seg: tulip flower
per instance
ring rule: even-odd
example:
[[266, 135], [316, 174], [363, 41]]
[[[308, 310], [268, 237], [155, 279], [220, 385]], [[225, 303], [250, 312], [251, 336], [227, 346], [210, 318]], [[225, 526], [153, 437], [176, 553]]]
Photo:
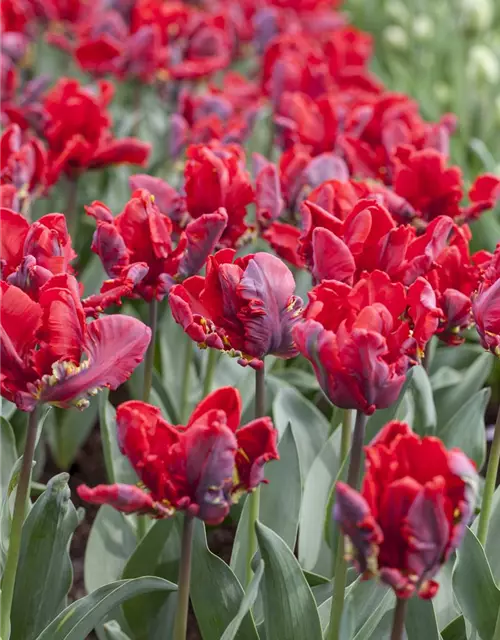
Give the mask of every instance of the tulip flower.
[[88, 404], [88, 396], [93, 395], [103, 386], [114, 390], [127, 379], [143, 357], [150, 339], [150, 329], [136, 319], [121, 315], [103, 317], [87, 324], [76, 280], [68, 274], [60, 274], [49, 279], [40, 289], [37, 302], [33, 300], [18, 287], [5, 282], [0, 282], [0, 315], [2, 371], [0, 386], [2, 395], [24, 411], [32, 411], [38, 403], [48, 403], [63, 407], [75, 406], [84, 409]]
[[302, 311], [302, 300], [294, 295], [295, 285], [292, 273], [278, 258], [266, 253], [253, 254], [234, 260], [235, 250], [225, 249], [208, 258], [206, 277], [195, 276], [172, 288], [169, 297], [173, 317], [183, 328], [190, 338], [203, 347], [210, 347], [222, 350], [237, 358], [239, 363], [244, 366], [248, 364], [257, 369], [263, 367], [262, 358], [269, 353], [282, 358], [293, 358], [297, 353], [292, 336], [292, 330], [300, 318]]
[[84, 485], [78, 488], [79, 495], [85, 500], [98, 504], [109, 504], [120, 511], [146, 513], [156, 518], [168, 517], [178, 510], [182, 510], [210, 524], [219, 524], [226, 517], [232, 504], [245, 492], [251, 492], [264, 481], [264, 463], [278, 457], [276, 446], [276, 432], [269, 417], [259, 418], [240, 428], [241, 410], [241, 399], [238, 391], [229, 386], [214, 391], [198, 404], [185, 426], [169, 424], [162, 416], [159, 409], [143, 402], [131, 401], [124, 403], [117, 408], [117, 427], [119, 444], [122, 452], [129, 460], [142, 483], [143, 489], [125, 485], [98, 486], [92, 489]]
[[472, 311], [474, 320], [480, 339], [482, 346], [500, 358], [500, 243], [499, 243], [494, 254], [485, 269], [478, 288], [472, 299]]
[[108, 296], [116, 297], [115, 302], [123, 295], [141, 297], [149, 302], [154, 299], [162, 300], [174, 283], [199, 272], [221, 237], [227, 221], [227, 215], [223, 209], [202, 216], [188, 224], [174, 249], [172, 237], [172, 223], [169, 217], [160, 211], [153, 196], [143, 188], [134, 192], [121, 213], [115, 217], [103, 203], [96, 201], [85, 208], [87, 213], [97, 220], [97, 228], [93, 238], [92, 249], [100, 257], [106, 272], [112, 279], [105, 282], [101, 290], [102, 300], [97, 295], [93, 300], [93, 306], [104, 308], [109, 302]]
[[145, 165], [149, 156], [150, 146], [135, 138], [115, 139], [110, 131], [111, 120], [106, 108], [113, 97], [113, 87], [109, 82], [98, 81], [98, 90], [95, 95], [90, 89], [81, 86], [77, 80], [62, 77], [57, 84], [45, 97], [44, 105], [47, 115], [44, 132], [48, 145], [49, 183], [54, 183], [62, 172], [74, 180], [82, 171], [123, 163]]
[[407, 306], [405, 287], [400, 283], [391, 283], [386, 273], [375, 271], [352, 288], [338, 281], [324, 281], [309, 293], [310, 302], [304, 313], [304, 320], [296, 325], [293, 332], [298, 350], [311, 362], [323, 391], [332, 403], [341, 408], [354, 409], [369, 415], [377, 409], [388, 407], [394, 403], [400, 393], [408, 369], [414, 362], [415, 340], [410, 336], [410, 323], [402, 319]]
[[40, 289], [52, 276], [72, 272], [71, 261], [76, 257], [67, 229], [65, 215], [56, 213], [46, 215], [30, 225], [23, 216], [7, 208], [0, 208], [0, 224], [2, 231], [0, 242], [0, 253], [1, 279], [15, 285], [30, 295], [34, 300], [38, 299]]
[[387, 424], [366, 449], [366, 471], [360, 493], [341, 482], [337, 482], [334, 512], [334, 517], [346, 536], [346, 550], [364, 578], [378, 577], [393, 588], [398, 598], [407, 599], [416, 594], [422, 598], [432, 598], [440, 587], [433, 579], [441, 567], [459, 545], [474, 511], [477, 477], [474, 463], [459, 449], [446, 450], [440, 439], [432, 437], [418, 437], [406, 423], [394, 421]]
[[213, 142], [209, 145], [192, 145], [187, 150], [187, 160], [185, 168], [185, 188], [187, 211], [194, 220], [204, 214], [211, 213], [222, 207], [226, 210], [228, 217], [227, 227], [221, 239], [221, 245], [235, 247], [242, 243], [249, 228], [245, 221], [246, 207], [254, 201], [254, 196], [249, 174], [245, 168], [245, 157], [243, 149], [237, 145], [223, 145], [217, 142]]

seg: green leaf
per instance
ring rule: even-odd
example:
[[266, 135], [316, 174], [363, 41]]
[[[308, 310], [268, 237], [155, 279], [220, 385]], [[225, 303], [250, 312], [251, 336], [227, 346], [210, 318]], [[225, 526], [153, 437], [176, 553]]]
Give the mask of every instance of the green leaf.
[[17, 569], [11, 616], [11, 640], [29, 640], [37, 636], [65, 605], [65, 599], [72, 582], [72, 566], [68, 551], [69, 542], [78, 522], [77, 512], [70, 500], [70, 491], [68, 485], [68, 474], [63, 473], [52, 478], [48, 483], [47, 488], [34, 505], [23, 526], [19, 560]]
[[491, 393], [491, 389], [485, 388], [472, 395], [443, 426], [438, 425], [437, 436], [442, 439], [447, 448], [457, 447], [464, 451], [476, 464], [478, 469], [482, 468], [486, 454], [486, 441], [484, 415]]
[[460, 382], [447, 387], [435, 391], [435, 401], [439, 425], [444, 425], [461, 409], [468, 399], [481, 390], [491, 370], [493, 363], [493, 357], [491, 353], [482, 352], [464, 371]]
[[[175, 517], [156, 521], [141, 541], [127, 562], [123, 571], [122, 578], [129, 579], [147, 575], [155, 575], [158, 567], [162, 552], [166, 544], [170, 544], [170, 536], [177, 524]], [[127, 600], [123, 607], [124, 616], [132, 632], [135, 640], [149, 640], [153, 635], [152, 628], [156, 624], [156, 620], [160, 610], [165, 604], [166, 597], [164, 593], [160, 593], [143, 595]]]
[[98, 398], [92, 398], [89, 407], [83, 411], [79, 411], [75, 409], [63, 409], [53, 408], [50, 416], [47, 422], [47, 427], [45, 431], [52, 455], [58, 467], [65, 470], [69, 469], [75, 458], [80, 448], [84, 444], [91, 432], [96, 422], [98, 411]]
[[16, 411], [17, 409], [15, 404], [8, 401], [1, 397], [0, 398], [0, 415], [7, 420], [11, 420], [10, 419]]
[[244, 500], [243, 508], [241, 510], [231, 552], [230, 567], [242, 585], [246, 579], [246, 569], [248, 542], [249, 524], [249, 510], [250, 502], [247, 495]]
[[258, 568], [253, 576], [246, 593], [241, 602], [241, 604], [237, 614], [226, 629], [220, 640], [234, 640], [244, 618], [251, 610], [256, 600], [259, 591], [259, 587], [264, 571], [264, 562], [260, 561]]
[[413, 368], [413, 374], [410, 386], [414, 404], [414, 417], [412, 423], [413, 430], [421, 436], [432, 435], [435, 431], [437, 424], [437, 414], [434, 402], [433, 393], [430, 381], [426, 371], [422, 366], [417, 366]]
[[311, 466], [328, 438], [330, 426], [324, 415], [310, 402], [294, 389], [286, 386], [279, 391], [273, 404], [273, 412], [276, 428], [283, 435], [289, 423], [297, 446], [299, 457], [302, 479], [306, 478]]
[[333, 567], [333, 556], [324, 536], [324, 523], [327, 516], [327, 508], [332, 488], [340, 468], [340, 449], [341, 429], [337, 428], [329, 438], [312, 464], [305, 482], [300, 521], [300, 532], [298, 546], [298, 558], [302, 567], [311, 571], [322, 571], [330, 575]]
[[108, 480], [111, 483], [116, 483], [135, 484], [137, 481], [137, 477], [127, 458], [121, 454], [117, 440], [116, 417], [116, 410], [108, 400], [109, 394], [109, 390], [104, 390], [99, 397], [99, 417], [101, 436], [104, 458]]
[[[203, 640], [219, 640], [229, 624], [233, 621], [240, 609], [244, 594], [242, 586], [235, 575], [222, 559], [211, 552], [207, 546], [205, 528], [201, 521], [196, 520], [193, 544], [193, 556], [191, 582], [191, 601]], [[237, 636], [237, 640], [258, 640], [258, 635], [251, 614], [247, 613], [242, 620]]]
[[489, 562], [492, 572], [497, 584], [500, 584], [500, 546], [499, 542], [500, 538], [500, 487], [497, 487], [494, 496], [488, 524], [488, 528], [485, 546], [485, 552]]
[[462, 545], [458, 552], [458, 558], [453, 575], [453, 582], [454, 592], [465, 618], [467, 618], [478, 632], [482, 640], [493, 640], [493, 636], [498, 612], [500, 608], [500, 591], [496, 585], [487, 559], [480, 543], [472, 531], [467, 527]]
[[266, 477], [270, 483], [262, 485], [260, 499], [260, 521], [274, 531], [287, 543], [290, 548], [294, 549], [296, 540], [301, 506], [302, 486], [299, 458], [296, 444], [291, 428], [287, 427], [279, 443], [278, 449], [280, 457], [279, 461], [273, 461], [266, 465]]
[[177, 586], [161, 578], [155, 577], [143, 577], [130, 580], [117, 581], [103, 586], [84, 597], [74, 602], [58, 615], [43, 631], [35, 640], [86, 640], [88, 635], [110, 612], [129, 598], [142, 594], [158, 591], [175, 591]]
[[449, 623], [446, 627], [441, 633], [443, 640], [467, 640], [466, 626], [463, 616], [457, 616], [453, 621]]
[[129, 636], [122, 631], [120, 626], [117, 621], [113, 620], [108, 622], [103, 625], [103, 633], [106, 640], [131, 640]]
[[18, 458], [15, 438], [14, 433], [10, 424], [3, 416], [0, 419], [0, 503], [6, 494], [12, 470]]
[[417, 597], [412, 597], [408, 602], [408, 606], [405, 620], [405, 624], [408, 640], [420, 640], [424, 638], [427, 640], [441, 640], [433, 605], [432, 600], [424, 600]]
[[294, 555], [284, 541], [280, 539], [278, 535], [264, 525], [257, 522], [256, 529], [259, 546], [265, 565], [262, 590], [263, 594], [263, 604], [265, 616], [264, 625], [267, 639], [281, 638], [289, 640], [321, 640], [322, 636], [320, 621], [314, 598], [311, 590]]
[[124, 515], [106, 504], [100, 507], [91, 529], [85, 553], [84, 566], [84, 572], [85, 586], [88, 592], [93, 591], [106, 584], [120, 578], [126, 562], [135, 549], [136, 541], [131, 521], [126, 519]]

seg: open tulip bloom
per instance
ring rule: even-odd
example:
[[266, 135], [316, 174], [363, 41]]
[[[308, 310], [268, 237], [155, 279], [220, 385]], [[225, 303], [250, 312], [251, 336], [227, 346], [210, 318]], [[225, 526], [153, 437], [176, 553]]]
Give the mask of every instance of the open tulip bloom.
[[239, 392], [229, 386], [214, 391], [197, 405], [186, 425], [171, 425], [162, 417], [159, 409], [144, 402], [128, 401], [117, 408], [117, 426], [119, 443], [122, 453], [126, 455], [140, 479], [141, 486], [119, 484], [98, 486], [92, 489], [82, 484], [78, 489], [80, 497], [95, 504], [108, 504], [123, 512], [148, 514], [155, 518], [169, 517], [179, 510], [183, 510], [209, 524], [219, 524], [226, 517], [232, 504], [244, 493], [252, 491], [264, 481], [264, 463], [278, 457], [276, 446], [276, 432], [269, 417], [259, 418], [240, 428], [241, 400]]
[[366, 470], [361, 493], [341, 482], [336, 485], [334, 516], [347, 538], [346, 550], [365, 579], [376, 576], [393, 588], [399, 598], [409, 598], [415, 594], [423, 598], [433, 598], [439, 586], [432, 578], [460, 544], [474, 510], [477, 485], [475, 465], [458, 448], [447, 451], [438, 438], [417, 436], [406, 423], [393, 421], [387, 424], [365, 450], [367, 459]]
[[85, 322], [85, 314], [79, 295], [78, 285], [73, 276], [63, 274], [51, 277], [41, 288], [36, 302], [19, 288], [6, 282], [0, 282], [1, 344], [2, 370], [0, 380], [2, 395], [25, 411], [32, 411], [38, 403], [48, 403], [63, 407], [76, 406], [84, 409], [88, 404], [88, 398], [104, 386], [114, 390], [126, 380], [143, 357], [150, 340], [151, 330], [137, 319], [121, 315], [106, 316], [89, 323]]

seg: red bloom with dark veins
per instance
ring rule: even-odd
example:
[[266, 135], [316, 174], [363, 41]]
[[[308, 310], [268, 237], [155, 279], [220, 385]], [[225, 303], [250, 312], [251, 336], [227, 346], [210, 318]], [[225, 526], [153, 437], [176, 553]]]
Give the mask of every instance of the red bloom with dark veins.
[[245, 168], [245, 157], [243, 149], [237, 145], [224, 145], [214, 142], [209, 145], [192, 145], [187, 150], [187, 161], [185, 167], [185, 188], [187, 211], [194, 220], [204, 214], [212, 213], [222, 207], [226, 210], [228, 217], [228, 223], [221, 240], [221, 245], [234, 247], [239, 246], [244, 240], [245, 234], [250, 230], [245, 220], [248, 205], [254, 202], [254, 194], [249, 175]]
[[[105, 205], [96, 201], [86, 208], [87, 214], [95, 218], [97, 225], [91, 249], [99, 255], [110, 280], [104, 283], [101, 293], [103, 297], [102, 303], [107, 305], [118, 301], [123, 296], [139, 296], [148, 301], [155, 299], [161, 300], [175, 282], [198, 273], [221, 237], [228, 218], [223, 210], [204, 215], [187, 225], [174, 249], [171, 235], [172, 223], [169, 217], [160, 211], [153, 196], [145, 189], [135, 191], [122, 212], [116, 218]], [[85, 301], [87, 306], [95, 306], [97, 312], [102, 308], [98, 296]], [[117, 295], [114, 301], [112, 292]]]
[[386, 408], [395, 402], [404, 383], [407, 370], [414, 362], [409, 356], [415, 353], [415, 341], [411, 338], [409, 322], [402, 320], [407, 307], [405, 287], [399, 283], [391, 283], [386, 273], [376, 271], [359, 281], [354, 288], [337, 281], [324, 281], [309, 293], [310, 301], [304, 313], [304, 320], [295, 327], [293, 333], [298, 349], [312, 364], [322, 389], [332, 403], [342, 408], [359, 410], [369, 415], [379, 408]]
[[425, 599], [433, 598], [440, 586], [433, 578], [460, 543], [474, 510], [478, 478], [474, 463], [459, 449], [446, 450], [441, 441], [434, 437], [418, 437], [406, 423], [393, 421], [387, 424], [366, 449], [366, 469], [361, 493], [341, 482], [337, 482], [334, 517], [347, 537], [346, 549], [365, 579], [376, 576], [393, 588], [399, 598], [410, 598], [415, 595]]
[[131, 401], [120, 405], [117, 410], [118, 439], [122, 453], [127, 456], [144, 486], [144, 490], [128, 485], [101, 485], [92, 489], [84, 485], [78, 488], [79, 497], [97, 504], [109, 504], [120, 511], [146, 513], [156, 518], [168, 517], [178, 510], [184, 510], [209, 524], [220, 524], [228, 514], [231, 506], [243, 492], [252, 492], [264, 479], [264, 463], [278, 457], [276, 446], [276, 432], [270, 418], [264, 416], [240, 428], [241, 399], [238, 391], [230, 387], [215, 390], [196, 406], [186, 426], [173, 426], [163, 419], [159, 409], [143, 402]]
[[110, 129], [111, 121], [106, 109], [113, 96], [113, 88], [110, 83], [102, 81], [98, 82], [98, 91], [94, 94], [91, 89], [80, 86], [77, 80], [63, 78], [45, 97], [44, 106], [48, 116], [44, 132], [48, 145], [49, 183], [55, 182], [62, 171], [70, 177], [75, 177], [86, 170], [124, 163], [146, 165], [150, 151], [150, 145], [135, 138], [115, 139]]
[[482, 346], [500, 358], [500, 243], [498, 243], [490, 262], [485, 265], [484, 273], [481, 278], [477, 292], [473, 295], [472, 302], [472, 310], [473, 316]]
[[19, 212], [28, 210], [30, 202], [44, 191], [46, 180], [46, 153], [42, 143], [35, 137], [29, 137], [23, 140], [20, 128], [17, 124], [12, 124], [5, 130], [0, 139], [0, 192], [4, 191], [4, 185], [13, 186], [15, 190], [14, 202], [15, 208]]
[[15, 285], [24, 291], [36, 301], [41, 288], [52, 276], [67, 273], [74, 273], [70, 263], [76, 256], [72, 246], [64, 215], [56, 213], [45, 215], [35, 222], [31, 224], [21, 215], [7, 208], [0, 208], [0, 227], [2, 231], [0, 242], [0, 253], [1, 279]]
[[471, 233], [467, 225], [460, 227], [454, 226], [451, 238], [448, 244], [436, 258], [434, 267], [425, 276], [434, 290], [439, 308], [443, 311], [437, 334], [439, 339], [451, 345], [459, 345], [465, 340], [461, 332], [472, 325], [471, 306], [471, 296], [477, 288], [485, 264], [492, 258], [490, 253], [482, 251], [470, 256], [469, 245]]
[[294, 295], [295, 285], [292, 273], [280, 260], [271, 254], [263, 253], [252, 254], [235, 260], [235, 250], [223, 249], [208, 259], [206, 277], [197, 276], [187, 279], [183, 284], [172, 287], [168, 298], [174, 318], [191, 338], [202, 346], [220, 349], [237, 358], [240, 364], [259, 368], [263, 366], [262, 358], [269, 353], [282, 358], [292, 358], [298, 354], [292, 338], [292, 328], [299, 320], [302, 310], [302, 300]]
[[460, 206], [464, 193], [462, 173], [458, 166], [446, 167], [447, 157], [433, 149], [416, 150], [410, 147], [404, 146], [399, 148], [394, 156], [395, 168], [393, 182], [394, 191], [408, 202], [413, 209], [416, 223], [420, 226], [424, 226], [438, 216], [445, 215], [460, 223], [476, 219], [484, 211], [493, 207], [500, 196], [500, 178], [487, 174], [478, 177], [469, 191], [470, 205], [465, 207]]
[[0, 377], [1, 394], [23, 411], [31, 411], [37, 403], [49, 403], [59, 406], [85, 408], [88, 404], [88, 396], [93, 395], [102, 387], [115, 389], [126, 380], [142, 359], [150, 340], [151, 330], [136, 319], [121, 315], [107, 316], [87, 324], [76, 280], [67, 274], [53, 276], [40, 290], [37, 303], [19, 288], [6, 282], [0, 282], [0, 319], [2, 370]]

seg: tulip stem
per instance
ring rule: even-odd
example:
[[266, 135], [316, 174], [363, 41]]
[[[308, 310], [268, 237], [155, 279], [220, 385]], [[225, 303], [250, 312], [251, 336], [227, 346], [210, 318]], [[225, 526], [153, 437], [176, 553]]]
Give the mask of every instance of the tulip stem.
[[[346, 580], [347, 568], [347, 564], [344, 557], [344, 536], [339, 532], [335, 561], [333, 584], [333, 591], [328, 636], [329, 640], [338, 640], [340, 633], [340, 626], [344, 602]], [[347, 409], [343, 411], [343, 416], [341, 430], [340, 458], [342, 467], [349, 453], [353, 416], [353, 410]]]
[[218, 354], [217, 350], [209, 348], [203, 388], [203, 399], [212, 391], [213, 380], [218, 359]]
[[186, 334], [185, 339], [186, 339], [184, 357], [184, 364], [181, 393], [180, 414], [181, 423], [184, 425], [188, 418], [188, 409], [191, 375], [191, 365], [193, 357], [193, 342]]
[[357, 490], [360, 481], [361, 461], [367, 420], [367, 416], [362, 412], [358, 410], [356, 417], [352, 443], [351, 450], [349, 467], [348, 469], [347, 484]]
[[191, 569], [192, 547], [194, 524], [194, 516], [186, 512], [184, 515], [184, 521], [181, 545], [181, 550], [178, 581], [178, 594], [174, 628], [173, 640], [185, 640], [187, 632], [187, 624], [189, 604]]
[[68, 231], [73, 241], [74, 245], [76, 244], [76, 237], [79, 225], [79, 218], [77, 208], [78, 177], [69, 177], [67, 181], [67, 198], [65, 210], [65, 214]]
[[151, 330], [151, 339], [146, 353], [144, 371], [143, 394], [143, 401], [148, 403], [151, 390], [154, 366], [156, 340], [158, 309], [158, 301], [154, 298], [149, 305], [149, 326]]
[[[260, 502], [260, 487], [256, 487], [248, 497], [249, 503], [248, 526], [248, 544], [246, 570], [246, 587], [250, 584], [253, 574], [251, 565], [253, 557], [257, 550], [257, 541], [255, 529], [255, 523], [259, 520]], [[264, 366], [260, 369], [256, 370], [255, 381], [255, 419], [264, 416], [265, 410], [265, 370]]]
[[484, 488], [478, 527], [478, 538], [484, 548], [486, 540], [490, 515], [498, 472], [500, 457], [500, 406], [499, 408], [495, 426], [493, 439], [489, 457]]
[[395, 611], [394, 613], [393, 624], [391, 634], [391, 640], [402, 640], [404, 630], [406, 613], [407, 609], [408, 601], [407, 599], [397, 598]]
[[10, 635], [10, 616], [21, 543], [22, 530], [26, 511], [26, 502], [28, 497], [37, 435], [38, 413], [38, 406], [29, 415], [28, 428], [15, 500], [5, 567], [1, 584], [0, 617], [0, 636], [1, 640], [7, 640]]

